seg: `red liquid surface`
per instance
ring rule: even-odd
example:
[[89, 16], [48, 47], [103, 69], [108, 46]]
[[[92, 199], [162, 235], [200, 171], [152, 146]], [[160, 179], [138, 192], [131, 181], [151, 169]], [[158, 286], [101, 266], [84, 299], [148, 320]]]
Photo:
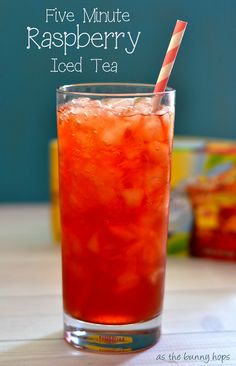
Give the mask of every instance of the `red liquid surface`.
[[87, 101], [85, 107], [78, 107], [79, 101], [59, 107], [58, 114], [59, 163], [62, 239], [63, 283], [64, 310], [70, 315], [84, 321], [108, 324], [124, 324], [148, 320], [159, 314], [162, 308], [168, 216], [170, 169], [170, 155], [173, 127], [173, 113], [163, 108], [157, 115], [150, 113], [146, 115], [142, 113], [143, 107], [141, 101], [140, 108], [128, 109], [106, 108], [96, 101]]

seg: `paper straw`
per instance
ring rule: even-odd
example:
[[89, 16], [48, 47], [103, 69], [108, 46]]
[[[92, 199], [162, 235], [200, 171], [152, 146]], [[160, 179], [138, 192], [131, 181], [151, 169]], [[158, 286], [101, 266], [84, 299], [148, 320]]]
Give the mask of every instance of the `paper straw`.
[[163, 92], [164, 92], [168, 82], [174, 63], [181, 43], [187, 24], [188, 23], [180, 20], [177, 20], [167, 51], [164, 60], [154, 89], [154, 93]]

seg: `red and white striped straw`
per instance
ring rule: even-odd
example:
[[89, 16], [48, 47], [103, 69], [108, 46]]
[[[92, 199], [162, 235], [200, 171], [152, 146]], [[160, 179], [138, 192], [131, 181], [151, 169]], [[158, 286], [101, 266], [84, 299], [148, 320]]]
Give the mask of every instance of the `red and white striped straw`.
[[154, 89], [154, 93], [163, 92], [164, 92], [168, 82], [174, 63], [181, 43], [185, 30], [187, 26], [187, 22], [181, 21], [182, 20], [177, 20], [167, 51], [164, 60]]

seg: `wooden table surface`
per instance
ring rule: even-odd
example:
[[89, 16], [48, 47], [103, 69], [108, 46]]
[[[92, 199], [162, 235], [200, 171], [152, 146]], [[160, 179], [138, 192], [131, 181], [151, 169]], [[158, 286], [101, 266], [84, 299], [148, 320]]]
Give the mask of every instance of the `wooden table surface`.
[[5, 206], [1, 205], [0, 210], [0, 365], [35, 366], [61, 365], [66, 366], [78, 365], [95, 366], [112, 365], [116, 366], [145, 365], [232, 365], [236, 366], [236, 263], [231, 263], [185, 258], [169, 258], [167, 266], [166, 288], [162, 337], [158, 344], [149, 350], [139, 353], [127, 355], [114, 355], [92, 354], [75, 350], [64, 342], [62, 334], [62, 312], [61, 289], [60, 248], [51, 244], [49, 221], [49, 211], [47, 205], [33, 205]]

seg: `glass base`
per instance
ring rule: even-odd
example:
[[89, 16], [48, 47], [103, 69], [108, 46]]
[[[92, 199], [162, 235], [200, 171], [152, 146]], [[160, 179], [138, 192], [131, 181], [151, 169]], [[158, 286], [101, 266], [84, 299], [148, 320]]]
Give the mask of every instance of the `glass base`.
[[71, 345], [77, 348], [89, 351], [100, 352], [123, 353], [134, 352], [148, 348], [155, 344], [158, 340], [160, 336], [161, 322], [161, 317], [160, 315], [148, 321], [123, 325], [107, 325], [84, 322], [74, 318], [65, 313], [64, 314], [64, 336], [66, 341]]

